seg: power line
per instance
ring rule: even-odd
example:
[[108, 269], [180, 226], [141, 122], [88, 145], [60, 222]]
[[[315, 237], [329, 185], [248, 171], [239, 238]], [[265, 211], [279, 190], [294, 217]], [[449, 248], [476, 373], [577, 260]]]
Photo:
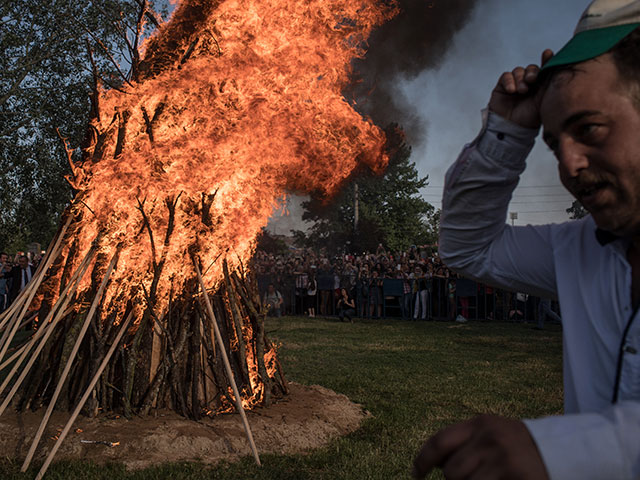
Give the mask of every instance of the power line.
[[567, 213], [565, 208], [561, 210], [555, 210], [535, 211], [524, 211], [518, 210], [517, 213], [520, 214], [535, 213], [533, 214], [542, 213], [552, 213], [563, 212]]
[[522, 202], [515, 201], [509, 202], [510, 205], [517, 204], [529, 204], [550, 203], [566, 203], [566, 201], [564, 200], [551, 200], [547, 201], [520, 201]]
[[[562, 185], [539, 185], [535, 186], [529, 185], [521, 185], [517, 186], [518, 189], [529, 188], [566, 188]], [[423, 188], [444, 188], [444, 186], [442, 185], [427, 185]]]
[[[568, 199], [574, 198], [568, 193], [561, 193], [543, 194], [545, 193], [539, 194], [519, 194], [515, 193], [512, 198], [525, 197], [539, 197], [543, 198], [550, 197], [564, 197]], [[442, 194], [431, 193], [427, 193], [422, 196], [429, 197], [438, 197]]]

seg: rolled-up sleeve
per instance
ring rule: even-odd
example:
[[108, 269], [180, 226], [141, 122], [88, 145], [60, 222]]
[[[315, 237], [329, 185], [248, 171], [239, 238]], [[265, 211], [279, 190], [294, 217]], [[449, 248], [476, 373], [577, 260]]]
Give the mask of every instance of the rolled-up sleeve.
[[640, 404], [636, 402], [621, 402], [603, 412], [558, 416], [524, 421], [535, 441], [545, 464], [551, 480], [569, 480], [579, 478], [585, 480], [597, 480], [601, 479], [630, 480], [640, 478]]
[[533, 146], [538, 130], [521, 127], [485, 110], [483, 130], [471, 144], [467, 145], [455, 163], [446, 173], [439, 241], [440, 256], [450, 268], [476, 280], [513, 290], [552, 297], [556, 295], [555, 273], [551, 243], [551, 227], [547, 225], [539, 226], [512, 227], [506, 224], [507, 209], [513, 192], [526, 165], [525, 160]]

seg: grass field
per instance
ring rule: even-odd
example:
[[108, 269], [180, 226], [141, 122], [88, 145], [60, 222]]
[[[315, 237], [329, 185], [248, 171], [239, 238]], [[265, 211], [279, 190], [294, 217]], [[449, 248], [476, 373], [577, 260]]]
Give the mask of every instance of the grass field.
[[[272, 339], [282, 343], [280, 353], [288, 379], [305, 384], [319, 384], [347, 395], [351, 400], [361, 404], [372, 414], [357, 432], [334, 441], [327, 447], [302, 455], [262, 455], [263, 468], [256, 468], [249, 457], [237, 463], [221, 465], [214, 469], [196, 464], [173, 464], [136, 472], [128, 472], [120, 465], [97, 466], [83, 462], [59, 462], [49, 468], [48, 479], [202, 480], [207, 479], [408, 479], [413, 455], [428, 436], [447, 424], [482, 413], [491, 413], [514, 417], [532, 417], [560, 413], [562, 408], [561, 365], [561, 334], [559, 326], [551, 326], [545, 331], [534, 330], [530, 324], [476, 323], [460, 324], [390, 320], [364, 320], [353, 324], [339, 323], [332, 319], [285, 318], [268, 320], [267, 330]], [[26, 474], [19, 474], [19, 464], [6, 458], [0, 465], [0, 479], [33, 479], [37, 468]], [[442, 478], [438, 471], [431, 478]]]

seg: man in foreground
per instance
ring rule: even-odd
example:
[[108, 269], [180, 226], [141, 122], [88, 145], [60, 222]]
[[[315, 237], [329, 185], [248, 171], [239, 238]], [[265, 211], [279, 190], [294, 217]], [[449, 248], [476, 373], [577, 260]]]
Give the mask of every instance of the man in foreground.
[[[481, 133], [464, 151], [448, 172], [444, 192], [439, 254], [450, 268], [487, 283], [542, 296], [559, 298], [563, 320], [565, 415], [524, 421], [492, 416], [479, 417], [442, 430], [427, 441], [414, 462], [414, 476], [421, 478], [438, 466], [449, 479], [515, 478], [520, 479], [640, 479], [640, 320], [636, 320], [640, 298], [640, 28], [640, 0], [594, 0], [583, 15], [573, 38], [554, 58], [549, 50], [543, 54], [543, 71], [533, 65], [503, 74], [492, 94]], [[507, 207], [541, 124], [544, 140], [557, 157], [561, 181], [591, 214], [584, 219], [557, 225], [511, 227], [506, 224]]]

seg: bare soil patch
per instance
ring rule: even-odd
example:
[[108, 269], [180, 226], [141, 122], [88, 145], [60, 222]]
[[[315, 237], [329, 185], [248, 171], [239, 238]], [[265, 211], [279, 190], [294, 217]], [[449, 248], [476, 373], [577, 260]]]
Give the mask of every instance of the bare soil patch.
[[[157, 415], [129, 420], [122, 417], [102, 416], [95, 418], [79, 417], [57, 454], [56, 459], [84, 459], [99, 463], [112, 462], [124, 463], [129, 469], [139, 469], [167, 462], [194, 461], [212, 464], [224, 459], [233, 460], [252, 453], [238, 414], [226, 414], [196, 422], [188, 420], [170, 411], [158, 411]], [[290, 382], [290, 395], [268, 408], [261, 408], [247, 413], [259, 453], [298, 453], [323, 446], [336, 437], [355, 431], [368, 413], [345, 396], [320, 386], [305, 386]], [[24, 458], [41, 420], [43, 412], [18, 414], [8, 411], [0, 419], [0, 450], [6, 456]], [[53, 446], [57, 433], [61, 431], [68, 419], [68, 414], [57, 412], [52, 416], [36, 456], [42, 460]], [[82, 440], [118, 443], [113, 447], [98, 443], [83, 443]]]

